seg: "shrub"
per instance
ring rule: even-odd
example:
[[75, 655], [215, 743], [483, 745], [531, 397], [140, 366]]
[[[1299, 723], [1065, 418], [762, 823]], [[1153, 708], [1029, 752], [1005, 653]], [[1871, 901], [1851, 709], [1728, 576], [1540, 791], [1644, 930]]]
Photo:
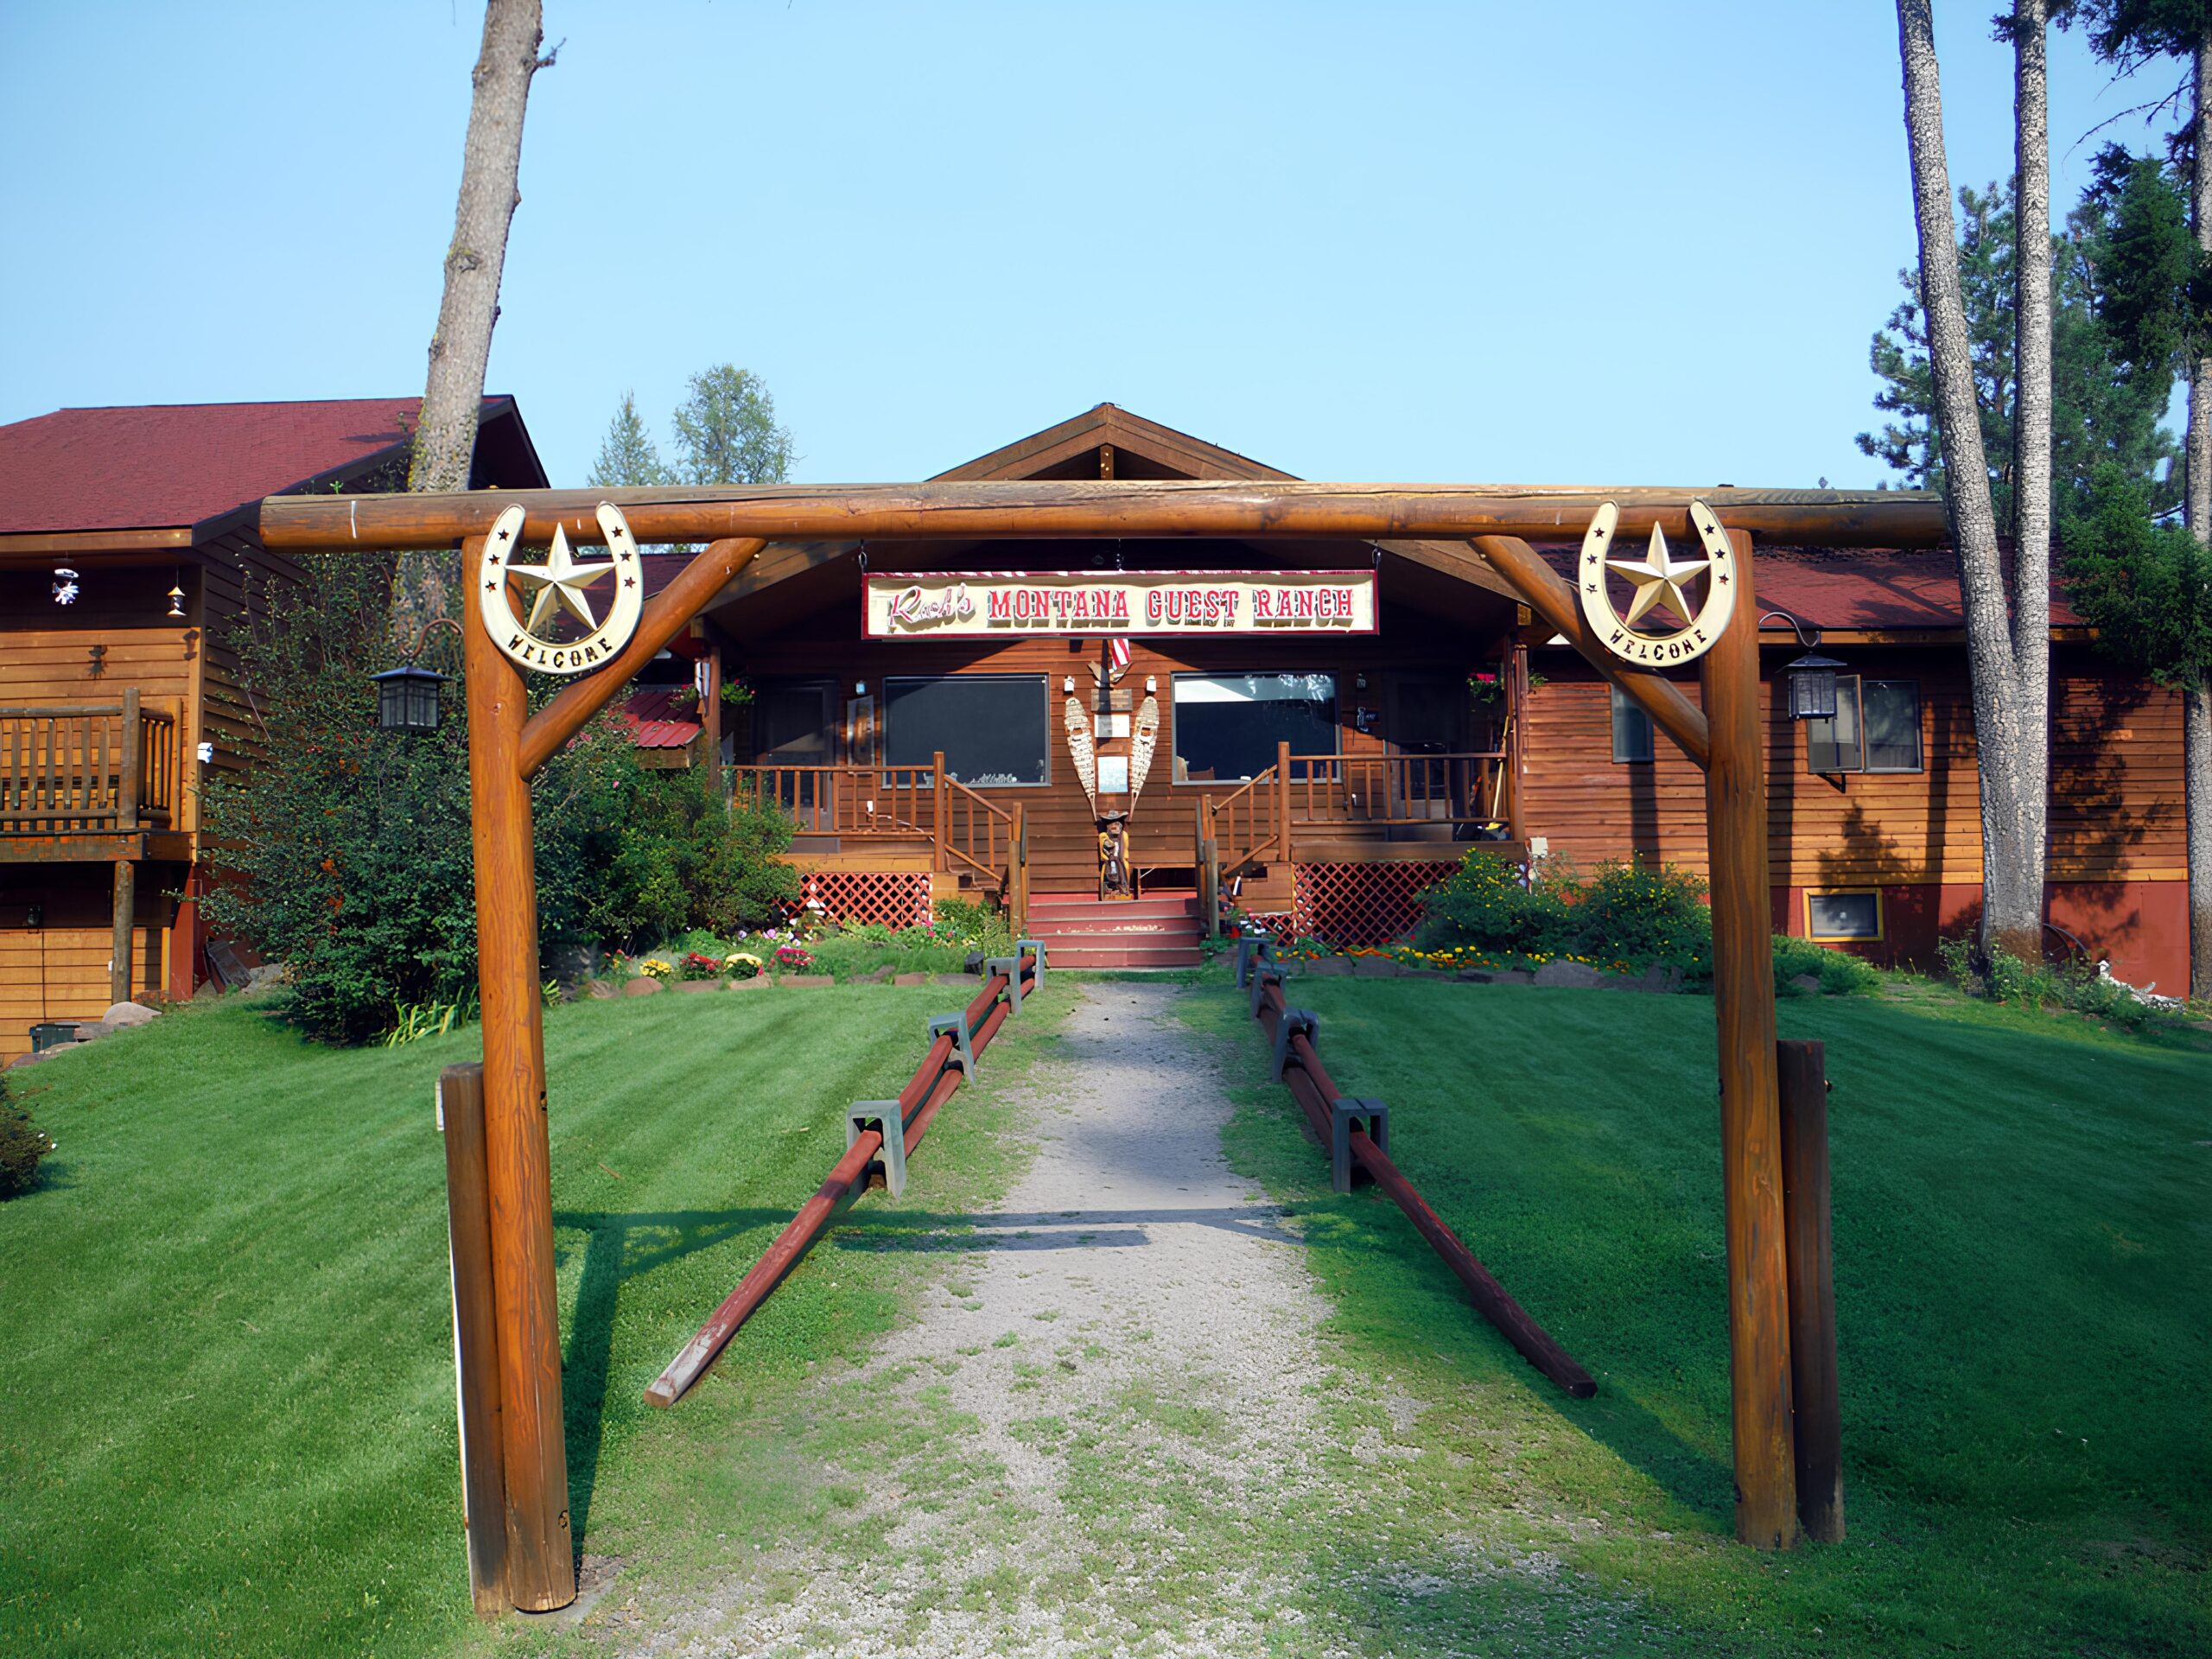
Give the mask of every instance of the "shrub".
[[938, 902], [933, 907], [934, 918], [930, 930], [943, 944], [982, 950], [990, 956], [1012, 955], [1014, 940], [1006, 912], [996, 907], [969, 900], [950, 899]]
[[1938, 941], [1938, 955], [1945, 975], [1971, 995], [2033, 1009], [2057, 1006], [2131, 1030], [2139, 1030], [2165, 1016], [2160, 1009], [2138, 997], [2127, 986], [2103, 976], [2088, 962], [2076, 959], [2057, 966], [2044, 963], [2031, 963], [2001, 950], [1983, 958], [1974, 940], [1963, 937]]
[[12, 1103], [4, 1076], [0, 1076], [0, 1198], [10, 1198], [29, 1190], [36, 1184], [40, 1162], [55, 1149], [51, 1138], [34, 1125], [28, 1111]]
[[[289, 1017], [317, 1039], [358, 1043], [398, 1027], [417, 1027], [472, 993], [477, 971], [465, 702], [448, 694], [437, 733], [391, 734], [376, 730], [372, 672], [391, 666], [391, 557], [350, 554], [306, 558], [307, 581], [266, 589], [251, 620], [228, 628], [219, 643], [236, 652], [254, 728], [245, 771], [215, 775], [204, 792], [210, 854], [220, 876], [206, 904], [209, 921], [289, 968]], [[726, 812], [705, 770], [650, 772], [639, 767], [626, 723], [610, 714], [591, 723], [549, 761], [532, 787], [540, 944], [547, 960], [581, 945], [641, 943], [699, 925], [724, 931], [771, 918], [797, 889], [795, 874], [773, 857], [789, 843], [790, 821], [772, 811]]]
[[[206, 903], [210, 923], [289, 967], [289, 1016], [314, 1038], [358, 1043], [391, 1027], [404, 1007], [454, 1002], [474, 983], [476, 960], [465, 704], [449, 694], [437, 733], [395, 734], [377, 730], [371, 673], [390, 666], [390, 558], [350, 554], [306, 558], [307, 580], [266, 589], [251, 619], [226, 630], [220, 643], [235, 652], [254, 725], [246, 739], [248, 766], [211, 777], [204, 791], [210, 857], [219, 875]], [[549, 953], [591, 939], [605, 869], [614, 851], [624, 782], [637, 771], [626, 732], [612, 717], [595, 722], [550, 762], [536, 785], [535, 846], [541, 941]]]
[[1488, 852], [1471, 851], [1453, 874], [1423, 894], [1424, 917], [1415, 933], [1416, 943], [1427, 950], [1462, 944], [1497, 951], [1530, 954], [1555, 952], [1568, 947], [1567, 906], [1560, 887], [1540, 877], [1529, 881], [1521, 867]]
[[598, 920], [607, 936], [638, 944], [694, 928], [726, 937], [775, 921], [800, 892], [798, 874], [776, 858], [791, 842], [791, 820], [774, 808], [731, 807], [721, 802], [705, 768], [639, 772], [624, 801], [625, 815], [608, 885], [608, 899]]
[[1711, 912], [1703, 900], [1707, 884], [1679, 868], [1611, 862], [1600, 866], [1589, 883], [1580, 889], [1567, 913], [1573, 950], [1585, 956], [1643, 961], [1685, 961], [1701, 956], [1709, 961], [1712, 942]]
[[1773, 936], [1774, 976], [1779, 995], [1796, 995], [1802, 988], [1790, 982], [1799, 976], [1810, 974], [1819, 981], [1819, 995], [1860, 995], [1878, 988], [1881, 982], [1878, 971], [1859, 957], [1790, 936]]

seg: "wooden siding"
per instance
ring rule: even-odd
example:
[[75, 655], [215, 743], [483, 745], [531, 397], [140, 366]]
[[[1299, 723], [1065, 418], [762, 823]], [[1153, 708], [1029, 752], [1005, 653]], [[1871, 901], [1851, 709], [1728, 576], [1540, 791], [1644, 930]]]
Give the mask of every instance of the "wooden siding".
[[[1771, 678], [1761, 706], [1769, 743], [1770, 868], [1777, 887], [1978, 885], [1982, 878], [1975, 750], [1967, 666], [1957, 651], [1896, 650], [1856, 652], [1849, 667], [1869, 677], [1919, 682], [1923, 766], [1919, 773], [1848, 774], [1834, 780], [1808, 772], [1803, 730], [1775, 707]], [[2050, 874], [2052, 882], [2177, 880], [2183, 872], [2179, 696], [2063, 646], [2054, 652]], [[1522, 811], [1524, 830], [1580, 866], [1627, 857], [1673, 862], [1701, 874], [1707, 870], [1702, 785], [1698, 770], [1659, 735], [1652, 763], [1613, 762], [1608, 688], [1560, 652], [1536, 652], [1531, 664], [1551, 679], [1529, 695], [1523, 748]], [[1787, 654], [1768, 652], [1767, 672], [1777, 675]], [[1682, 689], [1695, 702], [1695, 678], [1683, 677]]]
[[[111, 1003], [111, 875], [108, 864], [73, 866], [0, 865], [0, 1067], [30, 1048], [29, 1027], [43, 1020], [96, 1020]], [[180, 884], [181, 872], [173, 866], [141, 866], [136, 897], [133, 982], [143, 1000], [159, 1001], [168, 978], [166, 950], [176, 906], [168, 892]], [[35, 931], [26, 925], [28, 906], [34, 902], [43, 907], [44, 925]]]

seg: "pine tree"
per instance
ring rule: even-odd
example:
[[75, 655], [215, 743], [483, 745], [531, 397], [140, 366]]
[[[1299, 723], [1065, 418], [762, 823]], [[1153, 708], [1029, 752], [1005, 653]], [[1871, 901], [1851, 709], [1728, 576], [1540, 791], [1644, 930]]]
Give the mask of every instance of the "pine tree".
[[587, 482], [591, 488], [664, 486], [676, 481], [637, 413], [633, 392], [626, 391], [609, 425]]

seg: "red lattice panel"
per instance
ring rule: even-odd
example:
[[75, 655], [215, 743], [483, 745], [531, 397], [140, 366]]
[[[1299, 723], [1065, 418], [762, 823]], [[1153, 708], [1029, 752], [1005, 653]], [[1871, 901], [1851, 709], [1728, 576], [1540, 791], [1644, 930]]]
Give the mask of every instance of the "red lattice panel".
[[1406, 938], [1422, 915], [1418, 894], [1450, 875], [1458, 867], [1455, 862], [1395, 861], [1391, 862], [1298, 864], [1294, 867], [1294, 916], [1298, 932], [1343, 947], [1378, 946]]
[[1265, 929], [1280, 942], [1287, 944], [1296, 936], [1297, 931], [1294, 912], [1255, 912], [1247, 913], [1246, 920], [1249, 925]]
[[896, 929], [928, 924], [931, 920], [931, 876], [924, 872], [841, 871], [812, 872], [802, 878], [802, 900], [794, 912], [817, 898], [828, 918], [842, 923], [878, 924]]

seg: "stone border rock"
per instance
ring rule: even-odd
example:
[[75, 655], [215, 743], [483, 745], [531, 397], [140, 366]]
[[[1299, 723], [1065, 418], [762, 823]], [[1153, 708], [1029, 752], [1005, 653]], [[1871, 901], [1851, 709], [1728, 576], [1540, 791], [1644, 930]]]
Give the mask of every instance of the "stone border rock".
[[10, 1070], [39, 1064], [118, 1031], [146, 1025], [161, 1017], [162, 1010], [134, 1001], [111, 1003], [98, 1021], [76, 1021], [73, 1039], [36, 1052], [17, 1055], [7, 1066]]

